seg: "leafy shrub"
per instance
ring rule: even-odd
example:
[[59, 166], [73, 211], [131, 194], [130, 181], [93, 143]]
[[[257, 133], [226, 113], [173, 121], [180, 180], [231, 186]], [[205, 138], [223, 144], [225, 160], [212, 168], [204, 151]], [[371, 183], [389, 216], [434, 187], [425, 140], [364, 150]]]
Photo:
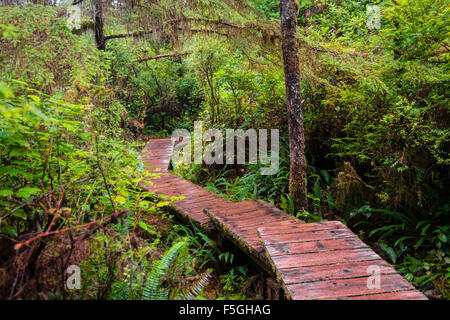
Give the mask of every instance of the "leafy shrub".
[[98, 52], [89, 38], [74, 35], [66, 25], [65, 12], [62, 8], [24, 3], [25, 8], [9, 6], [0, 8], [0, 24], [8, 28], [8, 36], [3, 38], [0, 44], [0, 60], [2, 64], [0, 71], [0, 78], [16, 79], [26, 82], [32, 87], [41, 91], [53, 94], [62, 89], [69, 89], [72, 85], [81, 92], [87, 88], [94, 78], [102, 76], [103, 70], [107, 69], [108, 61], [105, 56]]

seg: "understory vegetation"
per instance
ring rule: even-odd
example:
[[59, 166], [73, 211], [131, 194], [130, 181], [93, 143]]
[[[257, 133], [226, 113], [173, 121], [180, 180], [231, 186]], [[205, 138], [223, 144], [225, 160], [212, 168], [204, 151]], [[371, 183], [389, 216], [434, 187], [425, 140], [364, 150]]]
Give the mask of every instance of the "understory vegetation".
[[[308, 208], [297, 211], [289, 192], [289, 141], [284, 76], [279, 41], [279, 2], [274, 0], [216, 1], [113, 1], [89, 0], [79, 2], [79, 21], [71, 21], [71, 2], [62, 1], [58, 6], [25, 2], [0, 8], [0, 299], [264, 299], [264, 275], [250, 260], [193, 225], [180, 224], [166, 200], [158, 199], [139, 184], [159, 174], [146, 171], [138, 155], [149, 138], [170, 137], [175, 128], [193, 130], [193, 121], [202, 120], [205, 128], [280, 129], [279, 170], [273, 175], [260, 175], [261, 164], [229, 165], [175, 164], [172, 172], [232, 201], [263, 199], [306, 222], [339, 219], [399, 271], [412, 284], [432, 299], [450, 299], [450, 200], [449, 26], [450, 8], [446, 0], [355, 1], [351, 0], [299, 1], [298, 34], [301, 87], [306, 144]], [[79, 290], [67, 290], [68, 268], [74, 264], [83, 270]], [[367, 28], [367, 4], [380, 7], [380, 29]], [[92, 7], [101, 4], [103, 43], [98, 42], [98, 20], [93, 26]]]

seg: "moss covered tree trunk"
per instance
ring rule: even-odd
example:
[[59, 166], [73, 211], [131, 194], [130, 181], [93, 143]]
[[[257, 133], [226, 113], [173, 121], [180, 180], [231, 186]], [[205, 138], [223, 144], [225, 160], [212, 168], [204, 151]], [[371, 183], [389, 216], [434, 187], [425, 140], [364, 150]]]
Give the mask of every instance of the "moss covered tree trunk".
[[94, 26], [95, 39], [96, 43], [98, 49], [103, 50], [105, 50], [105, 44], [106, 46], [105, 40], [104, 29], [103, 8], [101, 0], [93, 0], [92, 3], [93, 14]]
[[296, 0], [280, 0], [280, 7], [283, 62], [285, 77], [285, 83], [286, 89], [288, 125], [289, 129], [290, 157], [290, 171], [289, 192], [291, 197], [294, 201], [296, 210], [307, 209], [306, 170], [306, 161], [304, 152], [305, 148], [305, 142], [302, 115], [302, 102], [300, 90], [300, 83], [297, 34], [297, 22], [298, 4]]

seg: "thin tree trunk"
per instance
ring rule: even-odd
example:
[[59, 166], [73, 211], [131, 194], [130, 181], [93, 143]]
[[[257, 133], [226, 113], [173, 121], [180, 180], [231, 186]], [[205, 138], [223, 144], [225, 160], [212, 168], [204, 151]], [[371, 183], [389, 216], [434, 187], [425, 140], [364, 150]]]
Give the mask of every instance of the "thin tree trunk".
[[306, 170], [306, 161], [304, 152], [305, 148], [305, 143], [302, 113], [302, 102], [300, 90], [300, 82], [297, 33], [297, 22], [298, 4], [296, 0], [280, 0], [280, 7], [283, 62], [285, 77], [286, 92], [290, 150], [290, 170], [289, 193], [294, 202], [296, 210], [307, 210]]
[[103, 9], [101, 0], [93, 0], [92, 3], [93, 12], [94, 28], [95, 38], [96, 44], [98, 49], [103, 50], [105, 50], [106, 40], [105, 42], [104, 28]]
[[213, 126], [215, 122], [215, 108], [216, 104], [218, 104], [216, 99], [215, 97], [214, 88], [212, 82], [212, 72], [211, 75], [211, 80], [208, 71], [205, 72], [206, 76], [207, 82], [210, 88], [211, 94], [211, 100], [212, 102], [210, 107], [211, 117], [211, 125]]

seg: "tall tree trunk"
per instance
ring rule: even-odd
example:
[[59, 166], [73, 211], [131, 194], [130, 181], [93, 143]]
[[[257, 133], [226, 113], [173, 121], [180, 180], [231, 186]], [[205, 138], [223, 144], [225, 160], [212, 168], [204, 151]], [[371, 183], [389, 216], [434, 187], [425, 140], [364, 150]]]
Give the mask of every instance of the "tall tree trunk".
[[305, 148], [305, 143], [302, 113], [302, 102], [300, 90], [300, 82], [297, 33], [297, 24], [298, 4], [297, 0], [280, 0], [280, 7], [283, 62], [285, 77], [286, 92], [290, 150], [290, 170], [289, 193], [295, 204], [296, 210], [307, 210], [306, 170], [306, 161], [304, 152]]
[[94, 28], [95, 38], [96, 44], [98, 49], [103, 50], [105, 50], [105, 45], [106, 45], [104, 32], [104, 28], [103, 9], [101, 0], [93, 0], [92, 3], [93, 12]]

